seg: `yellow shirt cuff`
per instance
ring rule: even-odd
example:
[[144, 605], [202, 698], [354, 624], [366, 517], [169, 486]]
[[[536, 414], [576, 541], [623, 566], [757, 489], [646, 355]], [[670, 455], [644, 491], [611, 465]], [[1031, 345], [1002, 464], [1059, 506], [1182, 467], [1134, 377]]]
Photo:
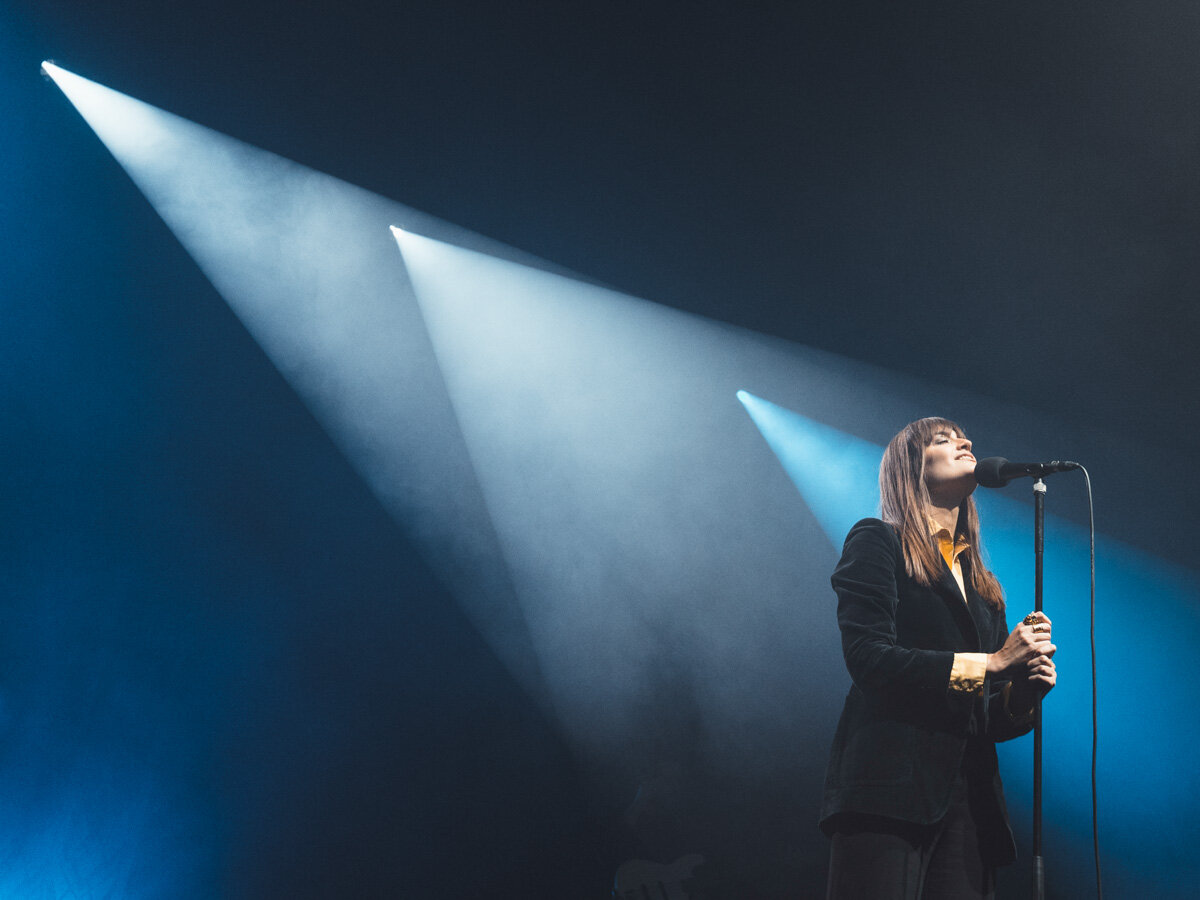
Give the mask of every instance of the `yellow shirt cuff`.
[[949, 690], [954, 693], [965, 695], [975, 695], [982, 692], [986, 675], [987, 653], [956, 653], [950, 675]]

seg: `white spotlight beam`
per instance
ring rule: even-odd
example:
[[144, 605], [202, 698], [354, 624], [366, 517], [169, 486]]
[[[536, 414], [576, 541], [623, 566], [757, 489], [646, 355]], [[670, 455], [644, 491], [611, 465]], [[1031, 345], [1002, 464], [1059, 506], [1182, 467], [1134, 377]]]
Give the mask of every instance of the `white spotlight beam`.
[[[796, 709], [794, 689], [810, 678], [815, 659], [837, 664], [833, 616], [812, 617], [795, 595], [810, 578], [814, 556], [822, 569], [832, 563], [832, 552], [745, 417], [734, 393], [748, 378], [758, 383], [786, 368], [797, 381], [825, 380], [825, 373], [783, 344], [621, 294], [395, 230], [556, 705], [569, 731], [591, 751], [609, 758], [663, 728], [681, 734], [695, 715], [711, 749], [738, 766], [768, 743], [804, 744], [836, 698]], [[647, 697], [679, 695], [679, 709], [646, 723]]]
[[540, 694], [536, 664], [520, 614], [417, 307], [386, 228], [395, 221], [506, 256], [524, 258], [521, 254], [329, 176], [243, 143], [46, 63], [46, 70], [109, 149], [238, 317], [396, 519], [408, 529], [434, 568], [505, 663], [531, 693]]

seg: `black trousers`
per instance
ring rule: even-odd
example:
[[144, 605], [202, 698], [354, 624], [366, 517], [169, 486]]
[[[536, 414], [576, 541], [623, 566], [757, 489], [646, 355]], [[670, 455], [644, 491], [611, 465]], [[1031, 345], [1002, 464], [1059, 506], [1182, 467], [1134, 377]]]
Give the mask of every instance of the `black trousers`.
[[993, 900], [995, 887], [995, 870], [982, 855], [977, 825], [977, 812], [965, 774], [959, 773], [947, 815], [936, 825], [925, 826], [877, 817], [845, 814], [833, 833], [827, 899], [832, 900]]

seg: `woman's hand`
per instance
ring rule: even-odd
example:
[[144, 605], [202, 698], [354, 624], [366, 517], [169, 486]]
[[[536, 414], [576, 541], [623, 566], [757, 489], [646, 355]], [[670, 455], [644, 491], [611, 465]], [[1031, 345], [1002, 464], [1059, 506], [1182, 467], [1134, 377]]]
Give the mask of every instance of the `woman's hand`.
[[[1039, 696], [1044, 696], [1056, 685], [1056, 670], [1055, 665], [1049, 656], [1042, 656], [1031, 661], [1028, 668], [1025, 683], [1036, 691]], [[1019, 682], [1014, 684], [1014, 689], [1018, 687]]]
[[1006, 678], [1015, 681], [1028, 679], [1038, 687], [1040, 693], [1044, 694], [1054, 686], [1056, 675], [1052, 658], [1057, 649], [1051, 641], [1051, 623], [1044, 613], [1038, 612], [1031, 614], [1011, 632], [1001, 649], [987, 656], [987, 673], [993, 677]]
[[1026, 677], [1014, 679], [1011, 683], [1011, 693], [1009, 699], [1009, 709], [1016, 715], [1018, 710], [1027, 713], [1032, 711], [1037, 700], [1043, 697], [1056, 685], [1056, 668], [1049, 656], [1039, 656], [1030, 661]]

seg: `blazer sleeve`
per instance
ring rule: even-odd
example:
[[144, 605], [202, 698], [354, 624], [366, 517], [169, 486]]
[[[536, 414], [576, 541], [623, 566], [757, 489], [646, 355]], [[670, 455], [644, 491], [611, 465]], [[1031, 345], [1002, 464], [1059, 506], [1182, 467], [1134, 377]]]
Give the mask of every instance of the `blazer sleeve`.
[[838, 618], [845, 662], [853, 682], [866, 696], [881, 700], [897, 697], [939, 699], [945, 702], [954, 656], [953, 651], [927, 650], [902, 646], [897, 642], [896, 614], [899, 601], [898, 577], [905, 577], [899, 539], [892, 527], [879, 519], [865, 519], [856, 524], [848, 534], [841, 558], [830, 580], [838, 599]]

